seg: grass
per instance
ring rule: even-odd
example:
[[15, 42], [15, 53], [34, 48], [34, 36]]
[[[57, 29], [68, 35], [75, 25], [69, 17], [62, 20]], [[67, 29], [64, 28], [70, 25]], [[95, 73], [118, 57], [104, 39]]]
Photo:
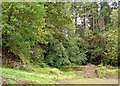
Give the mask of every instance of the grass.
[[107, 74], [118, 74], [120, 71], [117, 67], [108, 66], [104, 66], [100, 65], [96, 68], [98, 72], [98, 73], [101, 78], [105, 76]]
[[[29, 73], [28, 71], [20, 70], [8, 68], [4, 68], [0, 67], [0, 70], [2, 70], [2, 76], [6, 78], [9, 84], [21, 84], [26, 82], [30, 84], [55, 84], [57, 83], [56, 80], [68, 80], [67, 82], [73, 83], [71, 82], [73, 81], [74, 84], [77, 81], [78, 83], [82, 81], [80, 81], [82, 78], [83, 82], [86, 80], [87, 80], [91, 82], [91, 80], [85, 79], [82, 75], [78, 75], [74, 72], [76, 71], [60, 71], [59, 69], [55, 68], [48, 68], [50, 67], [44, 68], [36, 68], [34, 69], [38, 71], [34, 72], [31, 71]], [[119, 70], [116, 68], [112, 67], [98, 66], [97, 69], [101, 77], [105, 76], [105, 74], [110, 73], [115, 74], [113, 73], [118, 73]], [[73, 80], [69, 81], [69, 79], [73, 79]], [[74, 82], [74, 78], [75, 79], [78, 79], [76, 80]], [[99, 82], [99, 79], [98, 80]]]
[[13, 81], [15, 80], [11, 80], [9, 79], [22, 80], [29, 81], [30, 83], [39, 84], [55, 84], [55, 80], [60, 79], [75, 78], [77, 77], [80, 78], [83, 76], [77, 76], [74, 72], [70, 72], [58, 73], [61, 71], [55, 68], [51, 69], [52, 68], [40, 68], [40, 72], [41, 70], [40, 74], [39, 72], [29, 72], [18, 70], [7, 68], [0, 68], [1, 71], [2, 69], [2, 76], [4, 76], [9, 82], [8, 83], [12, 84], [13, 82], [16, 83], [18, 83]]

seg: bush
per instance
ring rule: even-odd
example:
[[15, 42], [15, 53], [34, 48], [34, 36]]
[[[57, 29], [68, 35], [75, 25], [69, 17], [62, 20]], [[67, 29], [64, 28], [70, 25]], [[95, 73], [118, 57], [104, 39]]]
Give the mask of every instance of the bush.
[[70, 62], [72, 63], [70, 64], [82, 65], [80, 64], [85, 64], [85, 63], [87, 59], [86, 60], [86, 55], [83, 53], [85, 52], [84, 48], [84, 44], [82, 38], [72, 37], [74, 38], [69, 38], [69, 40], [68, 40], [66, 45], [65, 45], [67, 52], [68, 57]]
[[53, 46], [52, 44], [50, 48], [51, 48], [49, 52], [48, 50], [48, 54], [45, 58], [46, 63], [51, 66], [57, 67], [70, 64], [70, 62], [67, 55], [67, 51], [66, 50], [62, 44], [63, 43], [59, 43], [55, 45]]
[[104, 37], [102, 33], [101, 35], [102, 32], [97, 31], [99, 30], [90, 31], [92, 30], [86, 30], [85, 35], [85, 40], [88, 44], [88, 46], [86, 48], [86, 53], [85, 53], [87, 57], [87, 62], [89, 63], [96, 64], [100, 64], [104, 56], [103, 54], [104, 54], [105, 41], [105, 37]]
[[[67, 38], [63, 41], [67, 40], [66, 41], [65, 43], [60, 42], [60, 44], [58, 40], [54, 38], [55, 39], [49, 42], [45, 53], [44, 56], [45, 60], [44, 58], [45, 63], [46, 63], [51, 66], [58, 67], [69, 65], [73, 65], [74, 64], [78, 65], [85, 64], [87, 59], [86, 58], [85, 53], [84, 55], [85, 50], [84, 52], [84, 47], [81, 42], [84, 40], [77, 38], [72, 37], [74, 38]], [[82, 45], [82, 49], [81, 47]]]
[[115, 30], [111, 30], [107, 33], [106, 34], [106, 41], [105, 52], [104, 53], [105, 57], [103, 59], [103, 63], [105, 64], [117, 66], [118, 64], [118, 33], [117, 29]]

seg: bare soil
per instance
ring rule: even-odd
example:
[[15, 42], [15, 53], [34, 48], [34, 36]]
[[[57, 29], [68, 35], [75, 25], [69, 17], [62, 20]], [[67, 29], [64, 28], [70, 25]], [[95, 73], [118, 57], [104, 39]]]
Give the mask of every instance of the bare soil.
[[9, 80], [8, 79], [12, 80], [13, 81], [17, 84], [30, 84], [31, 82], [30, 81], [17, 79], [12, 78], [8, 78], [2, 77], [2, 84], [9, 84]]
[[101, 79], [97, 78], [93, 79], [85, 78], [81, 79], [74, 78], [70, 79], [64, 79], [55, 81], [58, 83], [56, 84], [118, 84], [118, 79]]

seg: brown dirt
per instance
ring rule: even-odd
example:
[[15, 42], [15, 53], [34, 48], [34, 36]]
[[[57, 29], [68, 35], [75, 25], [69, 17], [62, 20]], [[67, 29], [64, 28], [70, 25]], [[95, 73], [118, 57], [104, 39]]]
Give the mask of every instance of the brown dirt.
[[118, 74], [107, 74], [106, 73], [105, 78], [109, 78], [107, 79], [112, 78], [118, 79], [119, 78]]
[[[76, 71], [74, 72], [78, 75], [83, 75], [84, 78], [99, 78], [98, 71], [97, 73], [96, 66], [92, 64], [88, 64], [90, 65], [86, 65], [86, 66], [81, 69], [83, 70], [78, 71]], [[107, 74], [103, 77], [109, 79], [115, 78], [113, 79], [118, 79], [119, 77], [119, 75], [117, 74]]]
[[83, 67], [81, 71], [74, 71], [77, 73], [75, 74], [82, 75], [86, 78], [97, 78], [98, 76], [97, 69], [96, 71], [96, 66], [91, 64], [88, 64], [90, 65], [85, 65], [87, 66]]
[[17, 79], [12, 78], [8, 78], [2, 77], [2, 84], [9, 84], [9, 80], [8, 79], [12, 80], [13, 81], [17, 84], [30, 84], [31, 82], [30, 81]]
[[86, 78], [80, 79], [76, 78], [72, 78], [70, 79], [65, 79], [57, 80], [56, 83], [59, 84], [118, 84], [118, 79], [105, 79], [93, 78], [95, 79]]
[[1, 84], [8, 84], [8, 80], [4, 77], [1, 77], [0, 75], [1, 80]]
[[98, 76], [97, 69], [96, 71], [96, 66], [91, 64], [88, 65], [86, 65], [83, 69], [84, 74], [85, 73], [88, 78], [97, 78]]

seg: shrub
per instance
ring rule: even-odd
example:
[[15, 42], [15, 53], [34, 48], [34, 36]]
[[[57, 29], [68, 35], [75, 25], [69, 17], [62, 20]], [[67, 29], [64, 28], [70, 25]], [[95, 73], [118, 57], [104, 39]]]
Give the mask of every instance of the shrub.
[[63, 43], [59, 43], [53, 46], [52, 44], [51, 47], [50, 51], [48, 51], [48, 54], [45, 58], [45, 60], [47, 64], [52, 66], [57, 67], [70, 64], [70, 62], [67, 55], [67, 51], [66, 50], [62, 44]]
[[103, 60], [103, 63], [106, 64], [113, 65], [117, 66], [118, 64], [118, 33], [117, 29], [115, 30], [111, 30], [107, 33], [106, 34], [106, 43], [105, 50], [104, 54], [105, 56]]

